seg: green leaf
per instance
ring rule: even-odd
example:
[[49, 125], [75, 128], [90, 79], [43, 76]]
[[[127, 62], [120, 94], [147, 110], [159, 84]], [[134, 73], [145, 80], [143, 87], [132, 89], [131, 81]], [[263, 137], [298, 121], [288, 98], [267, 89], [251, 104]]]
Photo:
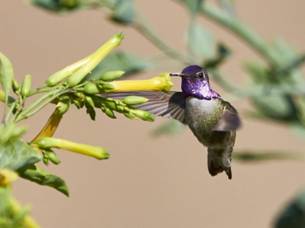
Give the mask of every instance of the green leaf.
[[177, 134], [181, 132], [185, 129], [184, 125], [179, 122], [175, 120], [169, 120], [167, 121], [156, 128], [152, 131], [152, 135], [157, 137], [165, 135], [172, 135]]
[[117, 0], [113, 8], [113, 13], [111, 17], [111, 19], [115, 22], [122, 24], [129, 24], [133, 22], [135, 16], [135, 12], [133, 0]]
[[194, 22], [192, 23], [191, 23], [188, 29], [187, 38], [187, 45], [190, 52], [195, 58], [196, 62], [197, 60], [200, 65], [205, 59], [211, 59], [216, 57], [217, 55], [217, 46], [213, 36], [210, 32], [203, 28], [202, 26], [195, 22]]
[[14, 76], [13, 67], [11, 62], [5, 55], [0, 52], [0, 82], [5, 95], [5, 101], [7, 104], [9, 94], [12, 88], [12, 82], [14, 78]]
[[23, 170], [19, 173], [21, 177], [22, 177], [29, 180], [39, 184], [51, 187], [61, 192], [67, 196], [69, 196], [69, 193], [68, 188], [64, 180], [63, 179], [44, 170], [33, 166], [32, 168], [27, 169]]
[[290, 202], [287, 205], [280, 213], [276, 218], [274, 222], [274, 228], [304, 228], [305, 226], [305, 215], [304, 217], [305, 211], [305, 191], [304, 191], [300, 193]]
[[24, 169], [40, 161], [42, 157], [41, 156], [41, 155], [37, 153], [39, 152], [26, 143], [18, 139], [18, 140], [14, 141], [10, 141], [4, 144], [0, 143], [0, 168], [5, 168], [13, 170], [17, 170]]
[[33, 4], [46, 10], [54, 11], [56, 12], [58, 11], [73, 10], [80, 8], [81, 4], [80, 5], [81, 1], [79, 0], [32, 0], [32, 4]]
[[255, 61], [251, 62], [247, 62], [243, 64], [244, 69], [248, 72], [252, 79], [255, 83], [259, 83], [261, 84], [266, 83], [269, 81], [270, 75], [269, 76], [268, 71], [266, 67], [266, 66], [258, 62], [254, 62]]
[[254, 162], [272, 161], [275, 160], [303, 160], [304, 158], [303, 154], [287, 151], [258, 151], [245, 150], [241, 151], [237, 151], [233, 153], [233, 159], [238, 161], [241, 162], [249, 162], [247, 163]]
[[296, 112], [294, 104], [292, 102], [290, 97], [282, 95], [267, 95], [263, 96], [255, 96], [251, 97], [251, 101], [259, 113], [260, 113], [267, 117], [277, 121], [289, 122], [298, 120], [297, 119], [297, 112]]
[[226, 45], [222, 43], [218, 43], [217, 46], [217, 55], [214, 57], [210, 59], [205, 60], [203, 64], [204, 67], [210, 70], [214, 69], [218, 67], [228, 58], [231, 53], [231, 51]]
[[194, 15], [195, 14], [199, 11], [200, 8], [203, 3], [203, 0], [177, 0], [179, 1], [184, 4], [184, 5], [190, 12], [190, 13]]
[[109, 71], [115, 71], [120, 70], [126, 72], [125, 75], [130, 74], [137, 73], [144, 70], [151, 65], [146, 61], [141, 58], [140, 58], [128, 53], [120, 51], [118, 51], [109, 54], [93, 71], [87, 78], [87, 80], [97, 80], [105, 73]]

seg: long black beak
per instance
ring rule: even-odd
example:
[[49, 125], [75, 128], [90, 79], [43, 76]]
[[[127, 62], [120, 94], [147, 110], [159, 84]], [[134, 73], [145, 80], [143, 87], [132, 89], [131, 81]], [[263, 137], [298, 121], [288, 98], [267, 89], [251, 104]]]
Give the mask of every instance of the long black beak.
[[189, 75], [181, 73], [170, 73], [169, 75], [173, 77], [188, 77]]

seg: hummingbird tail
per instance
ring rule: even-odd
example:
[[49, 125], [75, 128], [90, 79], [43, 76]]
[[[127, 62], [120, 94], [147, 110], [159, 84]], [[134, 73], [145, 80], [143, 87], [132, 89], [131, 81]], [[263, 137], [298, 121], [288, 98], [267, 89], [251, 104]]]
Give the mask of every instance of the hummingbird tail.
[[227, 148], [208, 148], [208, 169], [211, 176], [214, 176], [221, 172], [225, 171], [228, 177], [228, 179], [232, 179], [231, 162], [231, 155], [233, 148], [231, 147]]

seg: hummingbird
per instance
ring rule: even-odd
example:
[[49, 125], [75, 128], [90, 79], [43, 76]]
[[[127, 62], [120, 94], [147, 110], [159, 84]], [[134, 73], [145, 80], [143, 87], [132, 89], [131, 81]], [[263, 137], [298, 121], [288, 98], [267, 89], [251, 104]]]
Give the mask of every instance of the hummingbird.
[[119, 98], [130, 95], [145, 96], [149, 101], [135, 107], [137, 108], [148, 111], [157, 116], [173, 118], [188, 126], [200, 143], [207, 147], [208, 159], [208, 170], [210, 175], [214, 176], [224, 171], [230, 180], [232, 177], [231, 164], [233, 147], [235, 142], [236, 134], [236, 130], [242, 125], [237, 110], [228, 102], [222, 99], [219, 93], [212, 89], [209, 80], [209, 76], [207, 70], [197, 65], [191, 65], [184, 68], [181, 73], [170, 73], [170, 76], [177, 77], [181, 77], [181, 92], [173, 91], [168, 93], [162, 92], [136, 92], [118, 93], [110, 96], [114, 98]]

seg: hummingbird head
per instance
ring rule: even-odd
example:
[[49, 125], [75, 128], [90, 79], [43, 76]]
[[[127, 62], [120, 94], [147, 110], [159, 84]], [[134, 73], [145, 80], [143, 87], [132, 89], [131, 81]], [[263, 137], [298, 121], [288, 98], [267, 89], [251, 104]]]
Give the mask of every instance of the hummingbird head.
[[186, 96], [190, 96], [195, 97], [199, 99], [204, 99], [209, 100], [213, 99], [218, 98], [221, 96], [210, 87], [208, 72], [203, 68], [197, 65], [191, 65], [184, 68], [181, 73], [172, 73], [169, 75], [174, 76], [178, 76], [182, 78], [182, 80], [181, 87], [183, 92]]

